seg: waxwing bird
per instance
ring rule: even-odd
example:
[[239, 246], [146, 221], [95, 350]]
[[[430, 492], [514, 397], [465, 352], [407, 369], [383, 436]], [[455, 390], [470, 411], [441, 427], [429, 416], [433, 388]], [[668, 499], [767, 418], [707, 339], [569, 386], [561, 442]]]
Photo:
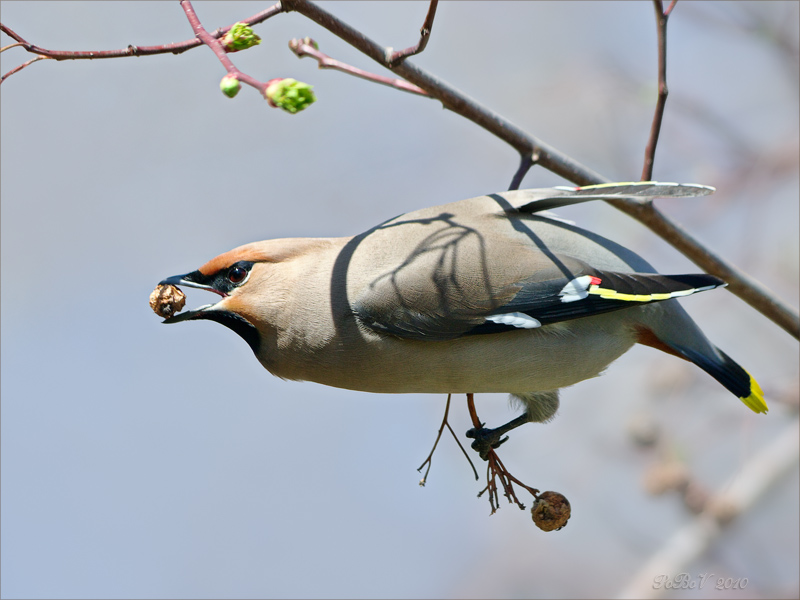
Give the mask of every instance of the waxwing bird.
[[457, 393], [508, 392], [521, 403], [526, 412], [503, 427], [469, 431], [483, 457], [505, 432], [527, 421], [549, 421], [558, 409], [558, 389], [596, 376], [637, 342], [695, 363], [758, 414], [768, 410], [756, 380], [707, 339], [675, 299], [725, 285], [720, 279], [706, 274], [663, 275], [633, 252], [605, 238], [565, 222], [544, 211], [595, 199], [706, 195], [714, 189], [697, 185], [646, 182], [512, 191], [488, 195], [411, 212], [386, 221], [355, 237], [275, 239], [247, 244], [215, 257], [193, 272], [164, 279], [161, 284], [205, 289], [221, 296], [217, 302], [167, 318], [165, 323], [204, 319], [219, 322], [243, 337], [264, 367], [278, 377], [376, 393]]

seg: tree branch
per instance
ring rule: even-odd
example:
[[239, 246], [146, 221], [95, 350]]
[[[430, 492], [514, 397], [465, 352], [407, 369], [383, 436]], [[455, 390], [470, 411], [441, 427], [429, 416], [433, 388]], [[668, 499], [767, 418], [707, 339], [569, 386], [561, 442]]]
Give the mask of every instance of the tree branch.
[[387, 59], [388, 63], [394, 66], [409, 56], [415, 55], [422, 52], [427, 45], [432, 28], [435, 15], [438, 4], [438, 0], [430, 0], [429, 9], [422, 27], [420, 30], [420, 39], [417, 44], [401, 51], [392, 52], [388, 52]]
[[509, 190], [518, 190], [523, 179], [531, 167], [538, 162], [538, 155], [533, 156], [528, 154], [522, 154], [521, 156], [520, 165], [515, 173], [509, 186]]
[[46, 56], [37, 56], [23, 63], [12, 69], [0, 77], [0, 83], [5, 80], [10, 76], [22, 70], [28, 66], [32, 64], [41, 60], [47, 60], [50, 58]]
[[309, 37], [302, 39], [294, 39], [289, 41], [289, 48], [300, 58], [307, 56], [314, 58], [318, 63], [319, 69], [333, 69], [370, 81], [412, 93], [424, 96], [430, 95], [420, 88], [401, 79], [387, 77], [367, 72], [337, 60], [319, 51], [316, 42]]
[[663, 10], [662, 0], [653, 0], [656, 13], [658, 48], [658, 96], [649, 139], [645, 151], [645, 159], [641, 177], [641, 181], [651, 181], [653, 175], [654, 157], [662, 123], [668, 92], [666, 77], [666, 34], [668, 17], [677, 0], [673, 0], [667, 11]]
[[[202, 42], [198, 39], [194, 38], [180, 42], [154, 46], [141, 46], [129, 45], [126, 49], [93, 51], [62, 51], [45, 49], [28, 42], [8, 27], [0, 23], [0, 30], [16, 41], [29, 52], [57, 60], [97, 59], [152, 55], [168, 53], [178, 54], [200, 46]], [[249, 25], [260, 23], [284, 10], [280, 2], [246, 19], [239, 21]], [[217, 39], [221, 37], [230, 30], [233, 24], [218, 29], [209, 35]]]

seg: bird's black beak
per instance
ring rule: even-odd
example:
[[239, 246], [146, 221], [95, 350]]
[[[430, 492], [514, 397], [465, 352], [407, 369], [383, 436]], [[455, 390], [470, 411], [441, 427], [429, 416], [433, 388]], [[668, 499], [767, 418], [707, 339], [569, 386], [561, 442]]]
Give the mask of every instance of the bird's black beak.
[[[162, 323], [170, 324], [184, 321], [205, 319], [215, 321], [231, 329], [246, 341], [254, 353], [258, 354], [260, 343], [260, 337], [257, 328], [244, 318], [234, 312], [218, 307], [221, 301], [215, 304], [207, 304], [196, 309], [179, 313], [162, 321]], [[191, 273], [169, 277], [161, 281], [159, 285], [185, 286], [214, 292], [224, 299], [228, 295], [213, 285], [213, 278], [196, 271]]]
[[164, 285], [183, 286], [190, 287], [212, 291], [216, 293], [220, 293], [212, 286], [201, 281], [202, 275], [197, 271], [182, 275], [171, 276], [159, 282], [159, 285]]
[[[166, 285], [190, 287], [214, 292], [224, 297], [226, 296], [210, 285], [202, 281], [207, 278], [198, 271], [191, 273], [169, 277], [159, 282], [159, 285]], [[188, 310], [175, 315], [164, 320], [163, 323], [170, 324], [198, 318], [208, 318], [206, 311], [214, 308], [215, 304], [207, 304], [193, 310]]]

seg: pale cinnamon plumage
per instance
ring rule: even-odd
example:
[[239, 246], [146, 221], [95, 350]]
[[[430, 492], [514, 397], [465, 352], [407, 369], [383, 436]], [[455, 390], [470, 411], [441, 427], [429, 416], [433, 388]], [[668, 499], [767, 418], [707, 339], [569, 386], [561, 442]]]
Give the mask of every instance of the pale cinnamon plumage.
[[229, 327], [247, 340], [262, 365], [278, 377], [376, 393], [509, 392], [523, 403], [529, 421], [550, 419], [558, 407], [558, 389], [594, 377], [637, 342], [652, 346], [697, 364], [757, 413], [768, 410], [757, 383], [735, 362], [710, 343], [674, 298], [724, 285], [719, 279], [706, 275], [660, 276], [643, 258], [609, 240], [559, 220], [541, 211], [598, 198], [702, 195], [714, 190], [703, 186], [641, 183], [579, 188], [555, 188], [498, 193], [416, 211], [396, 217], [352, 238], [278, 239], [247, 244], [216, 257], [192, 273], [168, 278], [161, 283], [204, 288], [223, 296], [217, 303], [171, 317], [166, 323], [209, 318]]

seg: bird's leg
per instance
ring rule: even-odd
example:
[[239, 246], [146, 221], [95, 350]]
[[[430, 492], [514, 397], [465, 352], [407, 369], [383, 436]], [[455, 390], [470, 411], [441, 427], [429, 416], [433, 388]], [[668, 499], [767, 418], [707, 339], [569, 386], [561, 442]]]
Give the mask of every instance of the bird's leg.
[[526, 412], [518, 417], [499, 427], [492, 429], [485, 428], [483, 423], [480, 423], [466, 432], [466, 436], [475, 440], [470, 446], [479, 453], [480, 457], [484, 460], [488, 460], [489, 451], [497, 448], [510, 438], [506, 437], [501, 437], [506, 433], [530, 421]]
[[499, 500], [498, 487], [496, 481], [499, 477], [505, 495], [510, 503], [516, 503], [520, 509], [525, 509], [524, 504], [518, 499], [514, 490], [513, 482], [524, 488], [537, 499], [540, 491], [523, 483], [507, 470], [494, 449], [504, 442], [509, 438], [501, 438], [505, 433], [529, 421], [527, 414], [523, 414], [503, 426], [493, 429], [484, 428], [477, 415], [474, 404], [474, 397], [472, 393], [467, 393], [467, 402], [469, 411], [474, 427], [468, 431], [466, 435], [475, 439], [472, 445], [473, 449], [477, 450], [483, 459], [488, 461], [487, 470], [487, 486], [478, 494], [479, 498], [484, 492], [488, 491], [492, 515], [499, 507]]

